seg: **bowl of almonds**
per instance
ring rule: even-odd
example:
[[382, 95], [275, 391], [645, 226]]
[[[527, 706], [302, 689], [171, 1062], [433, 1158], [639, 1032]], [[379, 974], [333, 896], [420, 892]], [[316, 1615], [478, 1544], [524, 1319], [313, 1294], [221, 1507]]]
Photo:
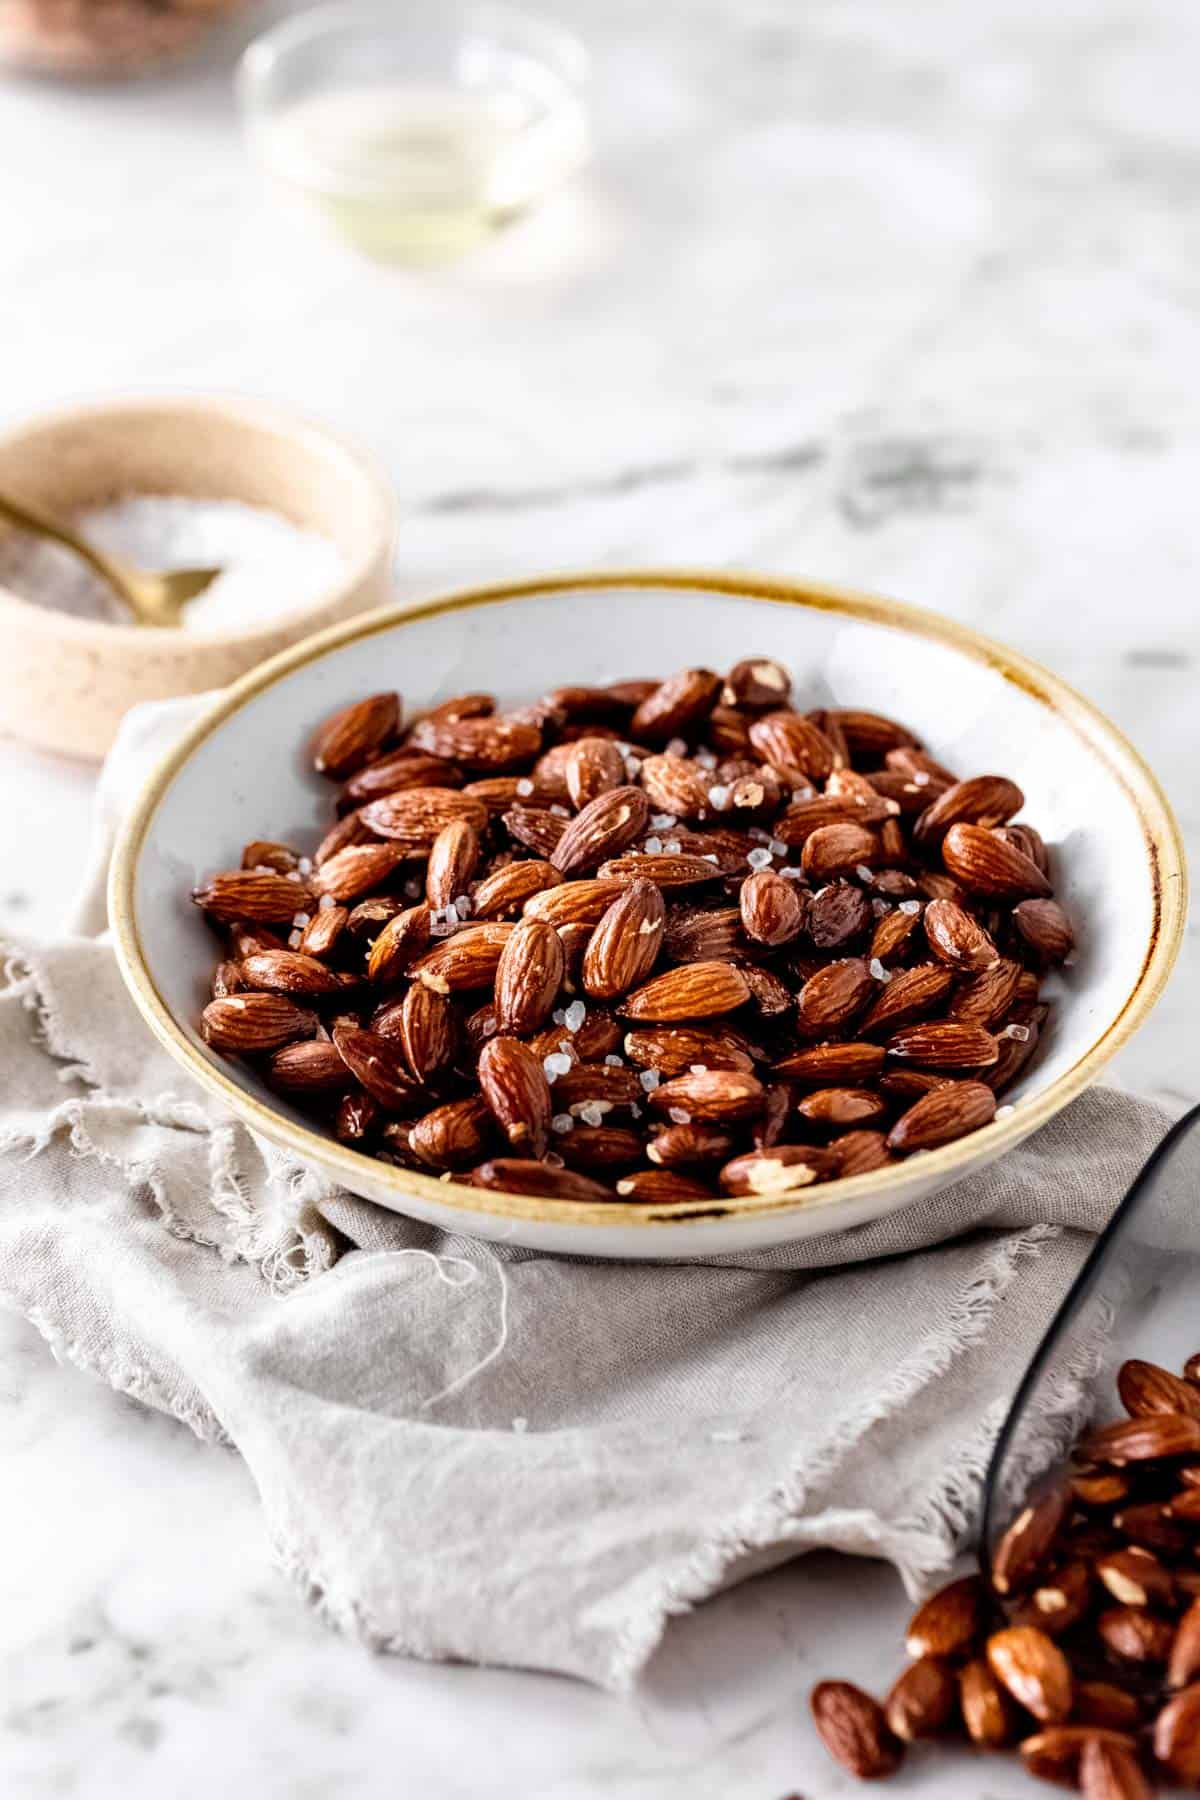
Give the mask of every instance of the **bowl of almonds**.
[[395, 608], [312, 638], [236, 684], [156, 774], [129, 820], [114, 862], [109, 904], [124, 974], [151, 1026], [191, 1073], [249, 1123], [350, 1189], [444, 1227], [551, 1249], [648, 1258], [752, 1248], [857, 1225], [942, 1187], [1018, 1142], [1082, 1089], [1148, 1012], [1169, 972], [1182, 930], [1184, 875], [1177, 830], [1153, 777], [1112, 725], [1044, 670], [948, 621], [890, 601], [745, 578], [669, 574], [564, 578]]

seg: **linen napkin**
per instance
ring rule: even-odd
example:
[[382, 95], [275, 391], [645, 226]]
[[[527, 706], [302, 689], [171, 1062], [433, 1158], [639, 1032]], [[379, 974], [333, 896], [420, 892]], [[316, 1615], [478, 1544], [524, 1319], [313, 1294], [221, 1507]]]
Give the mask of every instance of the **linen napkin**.
[[[383, 1650], [562, 1671], [617, 1689], [630, 1685], [674, 1616], [741, 1578], [817, 1546], [890, 1559], [914, 1593], [945, 1571], [976, 1520], [986, 1456], [1025, 1364], [1103, 1222], [1168, 1122], [1156, 1109], [1117, 1092], [1091, 1091], [1014, 1153], [943, 1193], [860, 1229], [772, 1251], [667, 1267], [570, 1260], [449, 1237], [333, 1188], [252, 1135], [188, 1080], [140, 1023], [103, 936], [99, 889], [112, 826], [154, 759], [203, 704], [184, 700], [132, 714], [102, 776], [95, 852], [75, 936], [55, 944], [9, 943], [0, 1006], [0, 1293], [35, 1323], [55, 1352], [243, 1455], [257, 1484], [278, 1560], [330, 1622]], [[1048, 1440], [1071, 1431], [1096, 1345], [1085, 1345], [1046, 1422]]]

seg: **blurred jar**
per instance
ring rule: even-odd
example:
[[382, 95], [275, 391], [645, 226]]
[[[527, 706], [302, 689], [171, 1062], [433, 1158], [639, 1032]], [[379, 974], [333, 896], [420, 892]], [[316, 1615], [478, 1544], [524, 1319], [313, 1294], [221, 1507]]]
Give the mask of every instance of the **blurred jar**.
[[13, 68], [82, 79], [131, 76], [185, 56], [222, 20], [244, 9], [250, 0], [0, 0], [0, 64]]

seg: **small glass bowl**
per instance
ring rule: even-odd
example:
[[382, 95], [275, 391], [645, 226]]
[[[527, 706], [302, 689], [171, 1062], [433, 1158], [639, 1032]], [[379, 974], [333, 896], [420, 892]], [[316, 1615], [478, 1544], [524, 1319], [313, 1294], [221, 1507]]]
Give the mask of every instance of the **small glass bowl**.
[[320, 7], [290, 19], [249, 45], [236, 82], [252, 146], [268, 172], [312, 203], [341, 235], [363, 253], [385, 262], [426, 260], [456, 253], [541, 200], [577, 170], [587, 155], [589, 134], [583, 96], [587, 75], [587, 54], [571, 35], [504, 7], [453, 0], [421, 8], [364, 1]]

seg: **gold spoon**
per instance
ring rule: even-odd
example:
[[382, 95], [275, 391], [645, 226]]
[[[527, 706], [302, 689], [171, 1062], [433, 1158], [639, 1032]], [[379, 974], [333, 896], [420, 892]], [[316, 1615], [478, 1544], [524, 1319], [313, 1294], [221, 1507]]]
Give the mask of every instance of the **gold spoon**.
[[138, 624], [154, 627], [178, 627], [185, 604], [206, 590], [223, 571], [219, 568], [199, 568], [157, 572], [137, 569], [101, 550], [71, 527], [25, 502], [0, 493], [0, 517], [35, 535], [55, 541], [85, 560], [129, 608]]

